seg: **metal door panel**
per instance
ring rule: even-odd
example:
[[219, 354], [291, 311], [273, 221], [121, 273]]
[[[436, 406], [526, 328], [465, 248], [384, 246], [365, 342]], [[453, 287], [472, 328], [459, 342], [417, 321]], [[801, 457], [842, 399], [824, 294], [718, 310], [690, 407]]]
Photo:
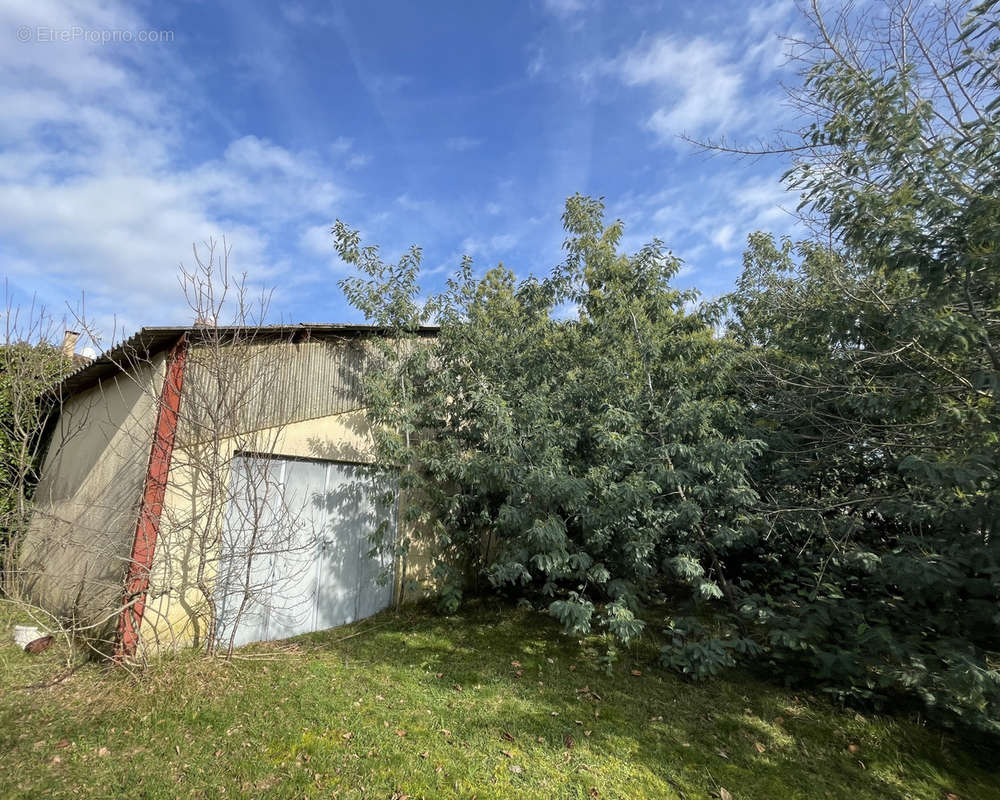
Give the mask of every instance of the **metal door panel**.
[[317, 629], [333, 627], [367, 617], [389, 606], [392, 599], [391, 555], [369, 555], [379, 538], [379, 525], [385, 522], [391, 542], [395, 533], [395, 503], [388, 509], [378, 502], [378, 492], [393, 487], [390, 480], [369, 468], [351, 465], [331, 464], [327, 486], [328, 516], [324, 545], [319, 554], [319, 580], [317, 586]]
[[227, 646], [234, 631], [233, 643], [237, 646], [267, 638], [270, 587], [273, 581], [274, 559], [262, 546], [262, 540], [276, 529], [283, 464], [277, 461], [237, 457], [231, 462], [230, 495], [224, 519], [216, 596], [217, 616], [217, 641]]
[[273, 543], [274, 577], [271, 589], [267, 634], [268, 639], [286, 638], [315, 630], [316, 580], [316, 552], [324, 531], [326, 519], [325, 501], [327, 468], [323, 463], [289, 460], [284, 462], [280, 532]]
[[382, 535], [394, 542], [396, 530], [396, 506], [380, 502], [381, 495], [397, 495], [394, 478], [366, 467], [337, 463], [239, 456], [233, 461], [230, 503], [226, 511], [217, 595], [220, 612], [218, 640], [226, 645], [235, 625], [234, 645], [286, 637], [345, 624], [374, 614], [391, 605], [393, 590], [392, 554], [372, 551]]

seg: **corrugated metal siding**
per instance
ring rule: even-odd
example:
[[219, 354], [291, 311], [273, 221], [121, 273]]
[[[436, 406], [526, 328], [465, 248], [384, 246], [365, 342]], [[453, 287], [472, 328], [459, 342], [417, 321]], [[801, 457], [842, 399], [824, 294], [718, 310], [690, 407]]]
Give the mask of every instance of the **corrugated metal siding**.
[[352, 411], [364, 407], [364, 375], [371, 359], [370, 346], [364, 339], [316, 340], [301, 342], [236, 343], [210, 347], [196, 344], [190, 352], [181, 409], [181, 424], [177, 439], [180, 445]]

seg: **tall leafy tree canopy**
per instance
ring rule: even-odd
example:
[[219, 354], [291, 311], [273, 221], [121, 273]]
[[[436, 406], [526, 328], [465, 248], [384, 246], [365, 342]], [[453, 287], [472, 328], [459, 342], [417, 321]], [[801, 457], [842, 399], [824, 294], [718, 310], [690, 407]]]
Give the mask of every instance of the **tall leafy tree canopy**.
[[[368, 387], [380, 454], [399, 467], [417, 528], [433, 542], [446, 607], [476, 580], [545, 608], [573, 635], [599, 630], [624, 643], [656, 624], [664, 664], [699, 679], [744, 656], [792, 681], [810, 681], [845, 699], [918, 705], [942, 722], [1000, 734], [1000, 409], [1000, 213], [997, 115], [1000, 39], [994, 4], [934, 7], [918, 18], [902, 3], [866, 33], [849, 13], [829, 24], [813, 7], [814, 40], [796, 103], [810, 118], [788, 150], [797, 156], [786, 178], [816, 236], [795, 243], [760, 233], [750, 236], [742, 273], [732, 294], [709, 304], [671, 285], [680, 263], [658, 240], [632, 254], [621, 252], [622, 222], [606, 222], [601, 201], [574, 195], [565, 205], [566, 259], [544, 277], [520, 279], [502, 265], [479, 276], [467, 259], [443, 292], [420, 301], [418, 248], [393, 266], [341, 222], [333, 230], [339, 254], [360, 273], [342, 282], [347, 298], [372, 320], [395, 329]], [[441, 325], [434, 344], [418, 344], [411, 335], [428, 319]]]

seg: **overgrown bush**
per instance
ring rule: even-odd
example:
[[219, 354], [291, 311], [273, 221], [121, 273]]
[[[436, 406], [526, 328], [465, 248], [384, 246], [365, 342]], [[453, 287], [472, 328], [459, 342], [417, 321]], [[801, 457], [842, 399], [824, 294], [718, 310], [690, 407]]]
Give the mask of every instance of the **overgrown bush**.
[[[455, 605], [470, 577], [545, 605], [572, 635], [599, 629], [626, 643], [652, 621], [664, 630], [663, 664], [699, 679], [748, 657], [786, 681], [818, 684], [845, 700], [920, 707], [940, 722], [1000, 735], [1000, 305], [1000, 127], [997, 122], [1000, 39], [992, 3], [976, 7], [963, 23], [950, 6], [934, 7], [918, 20], [900, 3], [866, 41], [849, 13], [831, 28], [821, 20], [798, 107], [810, 115], [787, 180], [819, 236], [796, 244], [754, 234], [734, 293], [708, 305], [670, 285], [680, 263], [657, 240], [633, 255], [620, 253], [622, 223], [605, 224], [601, 202], [576, 195], [566, 203], [566, 260], [545, 277], [520, 280], [502, 265], [477, 278], [468, 259], [444, 292], [418, 304], [419, 249], [390, 266], [340, 222], [334, 230], [339, 254], [362, 274], [341, 283], [349, 300], [373, 321], [396, 329], [369, 387], [381, 456], [402, 470], [422, 529], [433, 539], [448, 603]], [[688, 591], [696, 616], [670, 620], [661, 592]], [[433, 347], [411, 346], [407, 336], [429, 318], [442, 326]]]
[[36, 481], [43, 447], [43, 430], [55, 404], [40, 396], [69, 368], [59, 349], [44, 341], [17, 340], [8, 331], [7, 342], [0, 345], [0, 570], [0, 592], [7, 590], [7, 578], [12, 572], [15, 545], [27, 522], [30, 511], [30, 497]]
[[[667, 579], [685, 582], [701, 599], [735, 598], [719, 555], [741, 539], [757, 497], [748, 483], [747, 466], [760, 445], [739, 435], [737, 401], [718, 390], [718, 367], [730, 346], [713, 334], [713, 319], [690, 306], [695, 296], [669, 286], [680, 263], [656, 241], [632, 257], [617, 253], [622, 225], [604, 226], [602, 204], [580, 196], [569, 199], [564, 220], [568, 234], [566, 262], [544, 280], [519, 280], [501, 266], [476, 279], [469, 263], [422, 309], [442, 326], [433, 348], [386, 348], [387, 367], [369, 388], [384, 459], [413, 468], [404, 473], [405, 488], [418, 490], [424, 526], [433, 526], [445, 598], [454, 601], [470, 569], [495, 587], [542, 597], [568, 633], [585, 634], [597, 626], [626, 643], [643, 629], [636, 612]], [[411, 314], [415, 267], [386, 294], [383, 283], [387, 270], [373, 250], [358, 251], [356, 234], [338, 225], [339, 251], [374, 278], [345, 281], [346, 294], [365, 311], [384, 307], [383, 297], [396, 297], [404, 314]], [[575, 309], [572, 322], [558, 316], [568, 307]]]

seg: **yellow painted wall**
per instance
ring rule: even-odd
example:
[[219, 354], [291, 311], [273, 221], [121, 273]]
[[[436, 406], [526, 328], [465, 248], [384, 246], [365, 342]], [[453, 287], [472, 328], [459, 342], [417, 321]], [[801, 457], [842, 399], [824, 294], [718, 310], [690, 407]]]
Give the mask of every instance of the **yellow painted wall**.
[[[369, 424], [363, 409], [227, 438], [216, 443], [198, 443], [175, 449], [142, 633], [143, 646], [149, 650], [202, 645], [208, 635], [209, 603], [213, 595], [219, 534], [224, 509], [218, 506], [209, 513], [210, 499], [228, 486], [228, 463], [237, 452], [248, 452], [358, 463], [371, 463], [373, 446]], [[427, 545], [419, 543], [409, 553], [405, 565], [407, 576], [417, 578], [417, 587], [402, 578], [402, 564], [397, 564], [395, 598], [408, 602], [423, 596], [430, 575]], [[215, 464], [218, 468], [212, 473], [218, 477], [205, 476], [207, 466]]]

